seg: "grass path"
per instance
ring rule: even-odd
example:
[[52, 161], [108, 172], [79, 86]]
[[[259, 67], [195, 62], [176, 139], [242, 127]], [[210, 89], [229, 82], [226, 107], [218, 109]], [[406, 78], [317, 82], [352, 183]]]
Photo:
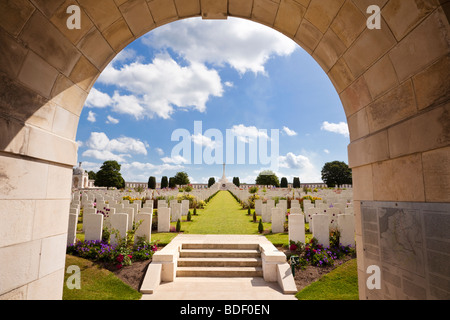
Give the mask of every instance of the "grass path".
[[[241, 206], [228, 191], [220, 191], [212, 198], [204, 209], [199, 209], [196, 216], [192, 215], [192, 222], [186, 221], [186, 216], [182, 217], [181, 228], [182, 232], [188, 234], [258, 234], [258, 223], [253, 223], [253, 216], [247, 214], [247, 210], [242, 208]], [[276, 245], [288, 244], [288, 233], [283, 233], [273, 234], [269, 233], [264, 235]], [[178, 234], [174, 233], [152, 233], [152, 240], [158, 240], [162, 244], [167, 244]], [[271, 230], [271, 223], [263, 223], [264, 229]], [[176, 223], [174, 222], [170, 224], [175, 227]]]
[[207, 205], [205, 209], [197, 211], [198, 215], [191, 218], [195, 221], [182, 223], [182, 231], [191, 234], [254, 234], [258, 233], [258, 223], [253, 223], [252, 216], [247, 215], [247, 210], [242, 209], [240, 205], [228, 191], [220, 191]]

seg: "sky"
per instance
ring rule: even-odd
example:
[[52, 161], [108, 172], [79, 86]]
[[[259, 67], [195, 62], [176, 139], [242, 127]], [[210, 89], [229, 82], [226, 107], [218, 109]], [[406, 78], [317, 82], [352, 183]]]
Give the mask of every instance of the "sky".
[[236, 18], [224, 20], [206, 20], [191, 18], [164, 25], [139, 38], [122, 50], [103, 71], [92, 88], [81, 114], [77, 133], [78, 159], [84, 169], [97, 172], [104, 161], [115, 160], [119, 162], [123, 178], [129, 182], [147, 182], [151, 175], [159, 182], [162, 176], [170, 177], [181, 171], [187, 172], [192, 183], [207, 183], [209, 178], [221, 179], [222, 163], [226, 163], [226, 176], [231, 181], [233, 177], [239, 177], [241, 183], [255, 183], [255, 178], [261, 171], [269, 169], [292, 182], [293, 177], [299, 177], [301, 182], [321, 182], [321, 169], [326, 162], [337, 160], [348, 163], [347, 148], [350, 141], [345, 114], [337, 92], [328, 77], [312, 57], [293, 41], [275, 30], [254, 22]]

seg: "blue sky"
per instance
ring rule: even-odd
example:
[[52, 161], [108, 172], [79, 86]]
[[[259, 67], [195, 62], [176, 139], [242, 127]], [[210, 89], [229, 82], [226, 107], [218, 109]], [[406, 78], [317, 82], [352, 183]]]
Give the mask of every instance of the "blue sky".
[[[151, 31], [125, 48], [103, 71], [90, 93], [80, 118], [77, 135], [78, 157], [85, 169], [97, 171], [105, 160], [116, 160], [122, 165], [121, 172], [126, 181], [146, 182], [149, 176], [155, 176], [159, 182], [162, 176], [172, 176], [179, 171], [188, 172], [192, 183], [206, 183], [209, 177], [221, 178], [223, 161], [227, 160], [226, 144], [235, 143], [235, 155], [233, 163], [227, 161], [226, 174], [229, 179], [237, 175], [241, 182], [254, 183], [255, 178], [262, 170], [270, 168], [280, 177], [287, 177], [289, 182], [298, 176], [302, 182], [321, 182], [320, 171], [325, 162], [337, 160], [347, 162], [348, 129], [342, 104], [331, 82], [317, 63], [302, 48], [277, 31], [256, 23], [240, 19], [206, 21], [196, 18], [171, 23]], [[256, 161], [250, 162], [250, 144], [260, 142], [266, 137], [269, 150], [267, 155], [272, 156], [270, 165], [257, 156]], [[176, 151], [182, 141], [172, 139], [172, 134], [181, 131], [190, 139], [191, 155]], [[247, 150], [242, 164], [238, 164], [237, 141], [242, 141]], [[201, 164], [195, 164], [194, 150], [201, 150], [200, 156]], [[194, 123], [201, 123], [202, 131], [194, 131]], [[226, 130], [235, 135], [235, 140], [227, 139]], [[280, 130], [278, 141], [272, 133], [272, 129]], [[273, 151], [278, 144], [278, 155]], [[221, 151], [224, 159], [219, 161]]]

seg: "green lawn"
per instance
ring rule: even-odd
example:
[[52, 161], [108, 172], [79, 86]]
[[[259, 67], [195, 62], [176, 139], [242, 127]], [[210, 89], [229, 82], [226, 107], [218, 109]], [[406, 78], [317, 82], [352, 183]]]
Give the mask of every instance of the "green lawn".
[[343, 264], [321, 278], [317, 281], [311, 284], [296, 294], [296, 297], [300, 300], [359, 300], [358, 291], [357, 264], [356, 259], [352, 259]]
[[63, 300], [137, 300], [141, 298], [142, 294], [138, 292], [123, 282], [111, 272], [105, 269], [99, 267], [90, 261], [85, 259], [69, 255], [66, 255], [66, 267], [73, 265], [79, 266], [81, 273], [80, 277], [81, 283], [81, 289], [69, 289], [66, 284], [67, 280], [72, 274], [65, 273], [63, 296]]

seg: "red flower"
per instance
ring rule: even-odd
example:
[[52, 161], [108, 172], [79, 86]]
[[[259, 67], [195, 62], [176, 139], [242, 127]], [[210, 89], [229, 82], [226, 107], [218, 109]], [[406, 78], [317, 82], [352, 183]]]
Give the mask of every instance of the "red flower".
[[122, 264], [118, 264], [117, 267], [117, 269], [121, 269], [122, 268]]
[[122, 262], [124, 258], [125, 257], [121, 254], [115, 259], [119, 262]]
[[294, 244], [291, 244], [289, 248], [290, 251], [295, 251], [297, 248], [298, 247]]

